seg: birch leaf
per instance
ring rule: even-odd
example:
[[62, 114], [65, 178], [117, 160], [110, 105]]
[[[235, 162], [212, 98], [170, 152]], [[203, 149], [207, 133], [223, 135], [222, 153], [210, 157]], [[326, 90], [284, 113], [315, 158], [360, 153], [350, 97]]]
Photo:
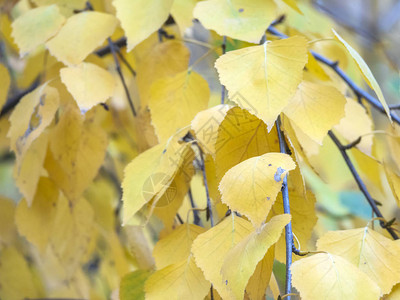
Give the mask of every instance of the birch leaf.
[[292, 272], [293, 284], [300, 293], [301, 297], [308, 300], [325, 299], [329, 300], [344, 299], [354, 300], [358, 299], [373, 300], [379, 299], [380, 293], [379, 287], [365, 274], [352, 264], [339, 256], [327, 253], [319, 253], [297, 261], [291, 266]]
[[9, 73], [7, 68], [2, 64], [0, 64], [0, 80], [1, 84], [0, 93], [0, 112], [6, 102], [9, 89], [11, 81]]
[[71, 202], [79, 199], [84, 191], [93, 180], [97, 173], [104, 159], [107, 143], [107, 138], [105, 133], [95, 122], [92, 116], [88, 117], [84, 121], [78, 108], [71, 104], [65, 110], [56, 127], [52, 130], [49, 141], [50, 150], [45, 163], [45, 167], [52, 179], [67, 197]]
[[295, 96], [289, 101], [289, 105], [284, 110], [284, 112], [300, 129], [314, 140], [320, 144], [327, 133], [334, 125], [338, 124], [345, 114], [344, 112], [346, 101], [345, 97], [336, 89], [334, 87], [303, 81], [299, 86]]
[[189, 161], [191, 156], [193, 160], [193, 153], [188, 144], [178, 144], [177, 139], [173, 139], [166, 144], [160, 144], [142, 153], [131, 161], [126, 167], [124, 171], [124, 178], [122, 183], [124, 207], [123, 216], [123, 221], [126, 225], [138, 211], [147, 203], [155, 197], [160, 197], [168, 188], [176, 173], [181, 167], [186, 158]]
[[155, 272], [149, 277], [145, 284], [146, 300], [177, 299], [184, 299], [203, 300], [208, 293], [210, 288], [210, 283], [205, 278], [200, 268], [196, 265], [192, 256], [178, 263], [173, 264]]
[[235, 217], [233, 213], [231, 216], [226, 218], [220, 223], [197, 237], [194, 241], [192, 246], [192, 250], [196, 263], [202, 270], [206, 279], [210, 281], [223, 299], [229, 299], [231, 294], [230, 290], [223, 280], [221, 272], [225, 257], [229, 251], [245, 237], [252, 232], [253, 228], [251, 223], [239, 217]]
[[121, 23], [122, 28], [124, 29], [128, 45], [127, 50], [130, 51], [138, 44], [144, 40], [161, 27], [168, 17], [173, 1], [174, 0], [154, 0], [156, 1], [138, 0], [133, 1], [129, 0], [114, 0], [113, 3], [116, 9], [116, 14]]
[[173, 77], [159, 80], [152, 85], [149, 106], [151, 112], [152, 120], [157, 135], [160, 141], [165, 141], [178, 130], [188, 125], [198, 112], [206, 108], [208, 104], [210, 94], [207, 81], [200, 75], [193, 71], [189, 72], [185, 71]]
[[264, 154], [268, 152], [279, 152], [279, 143], [275, 126], [269, 133], [264, 122], [247, 111], [238, 107], [234, 107], [227, 112], [225, 117], [218, 128], [217, 139], [215, 143], [217, 179], [220, 180], [230, 168], [247, 159]]
[[271, 246], [278, 241], [283, 229], [289, 222], [291, 218], [290, 215], [284, 214], [285, 215], [274, 216], [269, 222], [258, 228], [237, 244], [226, 255], [221, 271], [223, 278], [223, 280], [232, 291], [234, 299], [243, 299], [245, 288], [250, 278], [256, 269], [257, 265], [263, 258]]
[[113, 76], [107, 71], [91, 63], [82, 63], [79, 65], [60, 69], [61, 80], [66, 86], [68, 90], [74, 98], [82, 112], [86, 112], [95, 105], [104, 102], [113, 95], [116, 83]]
[[253, 0], [234, 0], [230, 1], [220, 0], [209, 0], [199, 2], [194, 9], [194, 17], [200, 20], [203, 26], [209, 29], [215, 30], [221, 36], [225, 35], [235, 39], [243, 40], [252, 43], [258, 43], [261, 39], [266, 29], [278, 16], [275, 3], [273, 1]]
[[43, 6], [30, 10], [16, 19], [12, 24], [12, 35], [16, 44], [17, 44], [20, 50], [20, 56], [23, 56], [34, 50], [56, 34], [65, 21], [65, 17], [61, 14], [57, 5], [51, 5], [49, 6]]
[[146, 270], [137, 270], [126, 275], [121, 279], [119, 295], [121, 300], [144, 300], [145, 298], [144, 286], [146, 281], [150, 275], [150, 272]]
[[153, 255], [155, 259], [157, 269], [161, 269], [169, 265], [177, 263], [187, 258], [190, 254], [192, 244], [194, 239], [200, 234], [205, 232], [206, 230], [199, 226], [192, 224], [182, 224], [171, 233], [171, 234], [157, 242], [155, 246], [153, 251]]
[[185, 30], [193, 26], [193, 10], [197, 3], [197, 0], [174, 0], [171, 10], [171, 14], [179, 27], [182, 36], [184, 36]]
[[46, 45], [51, 54], [66, 65], [76, 65], [80, 63], [92, 52], [103, 43], [106, 38], [112, 35], [117, 25], [117, 20], [114, 16], [109, 14], [91, 11], [86, 11], [72, 16], [68, 19], [56, 36], [46, 43]]
[[333, 29], [332, 30], [335, 36], [344, 46], [357, 64], [358, 67], [367, 83], [375, 92], [386, 113], [391, 121], [392, 121], [389, 108], [386, 102], [381, 89], [370, 69], [364, 60], [356, 50], [352, 47]]
[[383, 294], [389, 293], [394, 285], [400, 281], [400, 246], [393, 241], [385, 237], [379, 233], [367, 227], [357, 229], [334, 231], [328, 232], [319, 239], [317, 243], [318, 250], [324, 250], [344, 258], [348, 261], [352, 263], [371, 278], [381, 289]]
[[277, 117], [286, 106], [294, 95], [297, 87], [301, 83], [303, 69], [307, 61], [307, 48], [306, 39], [300, 36], [296, 36], [287, 39], [264, 43], [263, 45], [250, 47], [229, 52], [218, 59], [215, 64], [218, 71], [221, 83], [226, 86], [229, 93], [229, 98], [240, 106], [261, 119], [268, 125], [268, 129], [271, 129]]
[[219, 187], [222, 197], [222, 202], [228, 205], [231, 210], [236, 211], [244, 215], [250, 219], [254, 226], [258, 227], [264, 222], [282, 186], [283, 179], [289, 171], [294, 169], [296, 165], [288, 154], [274, 153], [268, 153], [261, 156], [251, 158], [240, 163], [232, 168], [225, 174], [220, 183]]

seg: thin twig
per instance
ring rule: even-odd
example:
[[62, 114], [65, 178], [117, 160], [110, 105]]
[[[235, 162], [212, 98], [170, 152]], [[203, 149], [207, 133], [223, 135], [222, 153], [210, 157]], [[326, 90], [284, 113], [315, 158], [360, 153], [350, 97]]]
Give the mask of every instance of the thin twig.
[[[224, 104], [225, 95], [226, 93], [226, 89], [224, 85], [222, 85], [221, 90], [221, 104]], [[223, 41], [221, 46], [222, 50], [222, 54], [223, 56], [226, 52], [226, 36], [223, 36]]]
[[195, 210], [196, 208], [197, 208], [193, 198], [192, 192], [190, 187], [189, 189], [188, 192], [188, 197], [190, 201], [191, 206], [194, 210], [193, 211], [194, 223], [194, 224], [199, 226], [203, 226], [203, 225], [199, 216], [198, 210]]
[[[310, 51], [314, 58], [328, 66], [337, 73], [355, 94], [356, 96], [366, 100], [369, 103], [379, 111], [382, 113], [386, 113], [385, 110], [379, 100], [374, 97], [370, 94], [362, 89], [353, 81], [350, 78], [338, 65], [338, 62], [335, 62], [319, 54], [312, 50]], [[271, 26], [268, 28], [268, 32], [279, 37], [283, 38], [287, 38], [288, 36], [280, 32], [276, 29]], [[392, 120], [399, 124], [400, 124], [400, 117], [390, 111], [390, 113]]]
[[116, 70], [119, 76], [126, 94], [129, 104], [131, 110], [134, 117], [136, 117], [136, 111], [127, 86], [121, 68], [119, 61], [117, 57], [116, 51], [113, 43], [110, 37], [107, 40], [113, 56], [116, 68]]
[[[341, 152], [342, 156], [345, 161], [357, 184], [359, 188], [364, 195], [373, 211], [377, 217], [384, 219], [382, 214], [377, 206], [376, 202], [371, 196], [368, 191], [365, 185], [357, 171], [355, 167], [347, 153], [347, 151], [333, 132], [329, 130], [328, 134], [339, 150]], [[386, 229], [393, 238], [393, 239], [397, 240], [398, 236], [392, 228], [387, 226], [387, 222], [381, 220], [380, 223], [381, 227]]]
[[[290, 270], [292, 262], [292, 253], [294, 245], [293, 240], [293, 235], [291, 221], [285, 227], [286, 254], [286, 273], [285, 290], [285, 294], [291, 294], [291, 270]], [[290, 214], [290, 209], [289, 196], [287, 182], [287, 174], [283, 179], [282, 190], [283, 206], [285, 214]], [[286, 146], [283, 133], [280, 127], [280, 123], [281, 121], [279, 116], [276, 122], [275, 122], [277, 130], [280, 148], [280, 152], [286, 154]], [[290, 296], [287, 296], [288, 300], [290, 300]]]
[[128, 69], [131, 73], [134, 78], [136, 76], [136, 72], [130, 64], [125, 58], [122, 54], [119, 48], [117, 48], [117, 54], [120, 59]]
[[199, 145], [196, 143], [195, 143], [197, 146], [199, 150], [200, 157], [201, 163], [201, 170], [203, 175], [203, 179], [205, 187], [207, 202], [207, 218], [209, 218], [211, 227], [215, 226], [214, 225], [214, 222], [212, 209], [211, 198], [210, 199], [208, 184], [206, 174], [204, 158], [203, 152]]

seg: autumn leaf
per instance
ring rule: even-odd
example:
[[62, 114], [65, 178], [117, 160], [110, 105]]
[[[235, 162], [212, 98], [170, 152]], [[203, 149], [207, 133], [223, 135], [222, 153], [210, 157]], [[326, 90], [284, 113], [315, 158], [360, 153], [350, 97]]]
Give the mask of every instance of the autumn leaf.
[[113, 33], [117, 25], [117, 20], [113, 15], [97, 12], [83, 12], [72, 16], [71, 16], [57, 34], [57, 35], [47, 42], [46, 46], [52, 55], [55, 56], [58, 60], [67, 65], [76, 65], [82, 62], [89, 54], [103, 43], [105, 39]]
[[268, 153], [261, 156], [251, 158], [242, 162], [229, 170], [224, 176], [221, 181], [219, 187], [222, 197], [222, 202], [228, 205], [231, 210], [237, 211], [250, 219], [255, 227], [259, 227], [265, 220], [282, 186], [283, 179], [289, 171], [294, 169], [296, 166], [292, 159], [287, 154], [275, 153]]
[[12, 32], [13, 37], [20, 50], [20, 56], [23, 56], [34, 50], [56, 34], [65, 21], [65, 17], [61, 14], [57, 5], [51, 5], [49, 6], [43, 6], [30, 10], [15, 20], [12, 24], [13, 31]]
[[229, 93], [229, 98], [240, 106], [261, 119], [268, 125], [270, 131], [277, 117], [286, 106], [294, 95], [297, 87], [300, 83], [302, 79], [302, 71], [307, 61], [307, 49], [306, 40], [302, 37], [296, 36], [287, 39], [264, 43], [263, 45], [250, 47], [234, 51], [229, 52], [218, 59], [215, 64], [218, 71], [221, 83], [226, 86]]
[[204, 274], [204, 277], [211, 282], [222, 298], [229, 298], [231, 293], [229, 287], [223, 282], [223, 278], [221, 271], [225, 258], [229, 251], [245, 237], [252, 232], [253, 228], [251, 223], [239, 217], [235, 217], [233, 214], [217, 225], [206, 232], [198, 236], [194, 241], [192, 247], [192, 252], [194, 256], [196, 264], [200, 267]]
[[75, 67], [62, 68], [60, 71], [60, 76], [62, 81], [66, 86], [68, 90], [73, 96], [82, 112], [86, 112], [95, 105], [104, 102], [113, 95], [115, 87], [115, 81], [111, 74], [107, 71], [94, 64], [88, 63], [83, 63]]
[[[151, 1], [139, 0], [135, 1], [125, 0], [114, 0], [113, 3], [116, 9], [116, 14], [121, 23], [121, 25], [125, 32], [128, 42], [128, 51], [130, 51], [138, 44], [147, 38], [150, 34], [159, 29], [164, 22], [168, 17], [173, 1], [174, 0], [161, 0]], [[147, 17], [151, 15], [151, 18]]]
[[396, 266], [400, 266], [400, 246], [393, 241], [368, 227], [355, 229], [335, 231], [327, 233], [320, 238], [317, 243], [318, 250], [324, 250], [344, 258], [348, 261], [352, 263], [371, 278], [381, 289], [383, 294], [389, 293], [393, 286], [400, 281], [400, 269]]
[[258, 43], [270, 23], [277, 17], [276, 6], [273, 1], [252, 0], [248, 1], [234, 0], [229, 2], [222, 0], [208, 0], [197, 3], [193, 13], [195, 18], [199, 19], [202, 24], [208, 29], [214, 30], [221, 36], [225, 35], [237, 39], [246, 41], [252, 43]]
[[268, 250], [279, 238], [285, 225], [290, 222], [290, 215], [280, 215], [274, 217], [267, 223], [258, 228], [237, 244], [227, 254], [223, 265], [221, 271], [224, 280], [232, 291], [235, 299], [242, 299], [243, 297], [245, 288], [251, 276], [255, 270], [259, 261], [261, 261]]
[[313, 300], [314, 299], [379, 299], [380, 294], [380, 290], [376, 283], [352, 264], [339, 256], [328, 253], [319, 253], [295, 262], [291, 267], [293, 275], [293, 284], [300, 293], [301, 298]]

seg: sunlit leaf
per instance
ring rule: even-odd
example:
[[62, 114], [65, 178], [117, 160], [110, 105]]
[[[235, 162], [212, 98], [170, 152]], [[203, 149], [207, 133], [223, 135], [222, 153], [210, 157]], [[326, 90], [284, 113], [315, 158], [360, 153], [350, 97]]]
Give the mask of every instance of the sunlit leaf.
[[200, 75], [193, 71], [187, 72], [185, 71], [167, 79], [161, 79], [154, 83], [151, 88], [151, 93], [149, 103], [149, 107], [151, 112], [152, 120], [157, 135], [160, 141], [164, 141], [179, 130], [189, 125], [191, 121], [198, 112], [206, 108], [209, 100], [209, 90], [207, 81]]
[[389, 118], [391, 121], [391, 117], [390, 113], [389, 108], [386, 102], [381, 89], [379, 85], [367, 64], [357, 51], [352, 47], [333, 29], [332, 30], [338, 40], [343, 44], [354, 60], [359, 68], [364, 78], [368, 84], [376, 93], [381, 104]]
[[60, 72], [61, 79], [76, 101], [81, 111], [85, 112], [95, 105], [104, 102], [113, 95], [116, 83], [112, 75], [107, 71], [94, 64], [88, 63], [83, 63], [75, 67], [69, 67], [61, 69]]
[[0, 80], [1, 84], [0, 93], [0, 110], [1, 110], [6, 102], [9, 88], [11, 80], [10, 77], [8, 70], [3, 64], [0, 64]]
[[287, 225], [290, 220], [291, 216], [286, 214], [273, 217], [270, 221], [254, 231], [245, 238], [227, 253], [221, 272], [225, 283], [231, 290], [235, 299], [243, 299], [245, 288], [251, 276], [256, 269], [258, 263], [261, 261], [268, 250], [279, 238], [285, 225]]
[[357, 229], [334, 231], [328, 232], [319, 239], [317, 243], [318, 250], [323, 250], [342, 257], [352, 263], [371, 278], [381, 289], [383, 294], [389, 293], [393, 286], [400, 281], [400, 246], [393, 241], [385, 237], [379, 233], [367, 227]]
[[264, 43], [263, 45], [250, 47], [234, 51], [229, 52], [218, 59], [215, 65], [218, 71], [221, 83], [226, 86], [229, 93], [229, 98], [243, 108], [262, 119], [268, 126], [269, 131], [271, 129], [278, 115], [286, 106], [294, 95], [298, 86], [302, 79], [303, 68], [307, 61], [307, 46], [305, 38], [299, 36], [295, 36], [287, 39]]
[[339, 256], [327, 253], [319, 253], [295, 262], [291, 267], [292, 271], [293, 284], [300, 293], [301, 297], [308, 300], [321, 299], [359, 299], [374, 300], [379, 299], [380, 293], [379, 287], [365, 274], [352, 264]]
[[121, 23], [121, 25], [124, 30], [127, 37], [128, 47], [128, 51], [130, 51], [138, 44], [147, 38], [152, 33], [160, 28], [167, 19], [173, 2], [173, 0], [158, 0], [154, 1], [138, 0], [133, 1], [129, 0], [114, 0], [113, 3], [116, 9], [116, 14]]
[[48, 6], [44, 6], [32, 9], [15, 20], [12, 25], [13, 30], [12, 35], [20, 50], [20, 55], [23, 56], [34, 50], [56, 34], [65, 21], [65, 17], [61, 14], [57, 5], [52, 5]]
[[68, 19], [56, 36], [46, 43], [46, 45], [52, 55], [56, 57], [60, 61], [67, 65], [75, 65], [80, 63], [94, 50], [102, 44], [107, 37], [111, 36], [115, 29], [117, 24], [117, 19], [112, 15], [104, 13], [90, 11], [86, 11], [72, 16]]
[[284, 113], [306, 134], [310, 136], [314, 140], [320, 144], [322, 144], [322, 139], [326, 136], [328, 131], [344, 117], [344, 110], [346, 102], [345, 98], [338, 90], [333, 87], [323, 85], [305, 81], [303, 81], [299, 86], [295, 95], [289, 102], [288, 106], [284, 109]]
[[192, 250], [196, 263], [202, 270], [206, 279], [210, 281], [223, 299], [229, 299], [231, 293], [225, 282], [223, 282], [223, 278], [221, 271], [227, 253], [253, 230], [251, 223], [239, 217], [235, 217], [233, 214], [225, 219], [220, 223], [197, 237], [193, 243]]
[[220, 0], [209, 0], [199, 2], [194, 9], [194, 17], [200, 20], [203, 26], [209, 29], [215, 30], [221, 36], [225, 35], [237, 39], [253, 43], [258, 43], [267, 28], [278, 16], [275, 3], [273, 1], [253, 0], [234, 0], [230, 1]]
[[222, 196], [222, 202], [228, 205], [231, 210], [239, 212], [249, 218], [256, 227], [260, 226], [265, 220], [275, 200], [278, 193], [281, 190], [283, 179], [289, 171], [294, 169], [296, 165], [288, 154], [274, 153], [268, 153], [261, 156], [251, 158], [242, 162], [229, 170], [222, 179], [219, 186]]

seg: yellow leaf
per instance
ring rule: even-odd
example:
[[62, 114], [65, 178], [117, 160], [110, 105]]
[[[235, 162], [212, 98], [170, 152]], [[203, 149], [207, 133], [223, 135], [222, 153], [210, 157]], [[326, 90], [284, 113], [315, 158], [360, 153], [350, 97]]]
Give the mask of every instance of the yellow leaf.
[[226, 254], [221, 271], [223, 278], [223, 280], [231, 291], [234, 299], [243, 299], [245, 288], [250, 278], [256, 269], [258, 263], [261, 261], [268, 250], [280, 237], [283, 229], [289, 222], [291, 218], [290, 215], [284, 214], [285, 215], [274, 216], [269, 222], [258, 228], [237, 244]]
[[381, 289], [383, 294], [389, 293], [394, 285], [400, 281], [400, 246], [393, 241], [385, 237], [379, 233], [367, 227], [349, 230], [332, 231], [327, 233], [320, 238], [317, 243], [318, 250], [328, 251], [345, 259], [353, 264], [370, 277]]
[[280, 0], [297, 12], [302, 15], [303, 15], [303, 13], [299, 8], [297, 5], [297, 4], [295, 0]]
[[180, 299], [203, 300], [208, 293], [210, 288], [210, 283], [205, 279], [203, 274], [199, 267], [197, 267], [192, 256], [178, 263], [170, 265], [152, 274], [148, 279], [145, 284], [146, 300]]
[[274, 247], [270, 247], [262, 260], [258, 263], [256, 268], [253, 274], [250, 278], [246, 287], [245, 291], [247, 295], [248, 295], [250, 299], [259, 300], [265, 300], [266, 296], [266, 290], [269, 284], [271, 287], [270, 281], [272, 273], [273, 266], [275, 254]]
[[389, 295], [386, 295], [381, 299], [386, 300], [396, 300], [400, 299], [400, 284], [397, 284], [392, 290]]
[[341, 257], [327, 253], [319, 253], [306, 258], [300, 259], [291, 266], [292, 272], [293, 284], [300, 293], [301, 298], [309, 300], [324, 299], [330, 300], [345, 299], [351, 300], [354, 299], [375, 300], [379, 299], [380, 293], [379, 287], [366, 275], [349, 262]]
[[154, 248], [153, 253], [155, 260], [157, 269], [161, 269], [169, 265], [177, 263], [187, 258], [190, 254], [191, 248], [193, 241], [199, 234], [203, 233], [207, 230], [197, 225], [191, 224], [182, 224], [177, 228], [168, 236], [158, 241]]
[[0, 92], [0, 112], [6, 102], [10, 85], [11, 79], [10, 81], [10, 76], [8, 72], [8, 69], [2, 64], [0, 64], [0, 80], [2, 87], [1, 85]]
[[57, 200], [57, 211], [55, 215], [52, 230], [50, 236], [50, 244], [56, 256], [59, 260], [64, 268], [68, 277], [74, 274], [82, 259], [86, 253], [89, 244], [93, 236], [94, 214], [90, 204], [83, 198], [73, 203], [69, 202], [63, 195]]
[[143, 226], [132, 226], [128, 225], [123, 227], [125, 234], [127, 238], [127, 245], [132, 256], [136, 258], [138, 267], [141, 269], [153, 269], [155, 264], [154, 258], [151, 254], [149, 243], [144, 234], [145, 230]]
[[34, 283], [34, 276], [27, 262], [22, 254], [18, 252], [14, 247], [8, 247], [10, 248], [5, 248], [0, 251], [0, 298], [10, 300], [19, 300], [29, 298], [36, 298], [41, 296], [37, 288]]
[[65, 110], [58, 123], [51, 133], [49, 141], [49, 153], [46, 159], [45, 166], [51, 178], [64, 193], [70, 201], [77, 200], [92, 181], [96, 175], [104, 159], [105, 152], [107, 145], [107, 139], [106, 134], [102, 128], [96, 123], [92, 116], [88, 117], [84, 121], [78, 108], [71, 103]]
[[56, 4], [60, 7], [67, 7], [71, 9], [77, 9], [75, 10], [84, 9], [86, 1], [87, 0], [32, 0], [36, 5], [40, 6], [52, 4]]
[[179, 27], [182, 37], [184, 34], [186, 29], [193, 26], [193, 10], [196, 4], [197, 4], [197, 0], [175, 0], [173, 3], [171, 10], [171, 14]]
[[49, 6], [43, 6], [30, 10], [16, 19], [12, 24], [13, 29], [12, 34], [13, 37], [20, 50], [20, 56], [23, 56], [34, 50], [39, 46], [43, 44], [57, 33], [65, 21], [65, 17], [61, 14], [57, 5], [51, 5]]
[[361, 142], [357, 144], [356, 147], [366, 154], [371, 156], [371, 150], [373, 142], [373, 135], [369, 134], [373, 131], [373, 124], [372, 120], [368, 115], [364, 107], [352, 99], [348, 98], [345, 108], [345, 116], [340, 122], [340, 123], [334, 126], [334, 129], [338, 131], [349, 143], [355, 141], [361, 136], [362, 136]]
[[263, 45], [250, 47], [234, 51], [229, 52], [218, 59], [215, 64], [218, 71], [221, 83], [226, 86], [229, 93], [229, 98], [240, 106], [261, 119], [268, 125], [268, 129], [271, 129], [277, 117], [287, 105], [289, 101], [294, 95], [297, 87], [301, 83], [303, 69], [307, 61], [307, 46], [306, 39], [300, 36], [296, 36], [287, 39], [264, 43]]
[[391, 121], [392, 121], [389, 108], [386, 102], [382, 92], [379, 85], [367, 64], [366, 63], [356, 50], [349, 45], [333, 28], [332, 30], [336, 38], [343, 44], [352, 57], [356, 63], [364, 78], [368, 84], [375, 92], [386, 113]]
[[56, 208], [59, 192], [57, 188], [50, 179], [43, 177], [39, 180], [36, 194], [32, 205], [28, 208], [28, 204], [25, 200], [21, 200], [18, 204], [16, 211], [15, 220], [20, 235], [24, 236], [28, 241], [34, 245], [43, 253], [44, 253], [49, 241], [57, 208]]
[[398, 206], [400, 207], [400, 177], [387, 166], [385, 164], [385, 168], [386, 177], [396, 201]]
[[12, 200], [8, 199], [4, 197], [0, 197], [0, 243], [3, 245], [11, 245], [16, 240], [17, 235], [14, 218], [15, 218], [15, 205]]
[[175, 137], [166, 144], [160, 144], [142, 153], [130, 162], [126, 167], [124, 171], [124, 178], [122, 183], [124, 207], [123, 212], [123, 223], [128, 224], [132, 218], [139, 210], [142, 207], [151, 200], [157, 202], [159, 199], [168, 188], [176, 173], [181, 167], [182, 162], [189, 159], [189, 157], [193, 157], [193, 152], [188, 144], [179, 144]]
[[188, 125], [198, 112], [207, 108], [210, 94], [207, 81], [200, 75], [193, 71], [188, 72], [184, 71], [173, 77], [159, 80], [152, 85], [151, 89], [151, 93], [149, 101], [149, 107], [151, 112], [152, 120], [157, 135], [160, 141], [165, 141], [178, 130]]
[[284, 113], [307, 135], [320, 144], [322, 144], [322, 140], [326, 136], [328, 131], [344, 117], [344, 111], [346, 100], [344, 96], [336, 89], [334, 87], [303, 81], [299, 86], [296, 93], [284, 110]]
[[113, 16], [109, 14], [90, 11], [86, 11], [72, 16], [68, 19], [56, 36], [46, 43], [46, 45], [52, 55], [56, 57], [60, 61], [67, 65], [75, 65], [80, 63], [97, 47], [101, 45], [107, 37], [111, 36], [117, 25], [117, 19]]
[[10, 138], [10, 147], [16, 154], [18, 160], [22, 158], [33, 142], [41, 135], [48, 125], [50, 125], [59, 106], [59, 94], [57, 90], [46, 83], [24, 96], [13, 111], [9, 119], [11, 125], [7, 136]]
[[120, 300], [145, 300], [144, 285], [146, 281], [150, 275], [150, 272], [145, 270], [137, 270], [126, 275], [121, 279], [120, 288], [119, 292]]
[[227, 113], [231, 108], [231, 106], [226, 104], [221, 104], [200, 112], [194, 118], [191, 123], [191, 127], [195, 133], [196, 139], [200, 144], [202, 146], [202, 150], [206, 153], [215, 156], [215, 145], [217, 141], [218, 130]]
[[195, 18], [199, 19], [203, 26], [209, 29], [215, 30], [221, 36], [225, 35], [233, 38], [253, 43], [258, 43], [261, 39], [266, 29], [278, 16], [275, 3], [273, 1], [253, 0], [233, 0], [231, 1], [219, 0], [200, 1], [196, 6], [193, 13]]
[[[291, 218], [292, 230], [296, 237], [295, 242], [297, 248], [301, 246], [301, 250], [307, 249], [308, 242], [312, 235], [313, 229], [317, 222], [316, 208], [315, 207], [316, 200], [311, 191], [307, 191], [305, 196], [293, 189], [291, 184], [289, 182], [289, 197], [292, 220]], [[285, 248], [286, 246], [285, 237], [282, 235], [276, 245], [276, 259], [282, 262], [285, 262]], [[279, 194], [271, 210], [271, 215], [279, 215], [284, 213], [282, 195]], [[289, 181], [294, 178], [292, 173], [288, 177]], [[300, 245], [296, 244], [299, 240]]]
[[124, 29], [128, 44], [127, 49], [128, 52], [132, 50], [135, 46], [144, 40], [154, 32], [160, 28], [167, 19], [169, 15], [173, 0], [157, 0], [153, 1], [141, 0], [137, 0], [133, 1], [129, 0], [114, 0], [113, 3], [116, 9], [116, 14], [121, 23], [122, 28]]
[[68, 90], [74, 98], [82, 112], [86, 112], [95, 105], [104, 102], [113, 95], [116, 83], [112, 75], [107, 71], [94, 64], [88, 63], [81, 63], [80, 65], [61, 69], [60, 72], [61, 80], [66, 86]]
[[219, 187], [222, 197], [222, 202], [228, 205], [231, 210], [239, 212], [249, 218], [255, 227], [260, 226], [265, 220], [282, 186], [283, 179], [289, 171], [294, 169], [296, 165], [288, 154], [274, 153], [268, 153], [257, 157], [254, 157], [244, 161], [230, 169], [224, 176], [221, 181]]
[[187, 47], [182, 42], [171, 40], [157, 44], [146, 52], [148, 54], [139, 62], [137, 70], [137, 83], [140, 95], [140, 99], [142, 107], [147, 106], [150, 98], [151, 85], [159, 79], [162, 79], [167, 77], [171, 77], [183, 71], [187, 70], [189, 61], [190, 53]]
[[223, 299], [230, 299], [230, 291], [223, 280], [221, 272], [225, 257], [229, 251], [245, 237], [252, 232], [253, 228], [250, 222], [243, 219], [232, 214], [226, 218], [220, 223], [197, 237], [194, 241], [192, 247], [192, 252], [195, 258], [196, 263], [202, 270], [206, 279], [210, 281]]
[[279, 152], [278, 136], [275, 127], [268, 133], [267, 127], [263, 121], [252, 115], [248, 111], [238, 107], [234, 107], [228, 111], [225, 118], [220, 125], [218, 129], [217, 141], [215, 142], [217, 179], [220, 180], [229, 169], [241, 162], [252, 157], [261, 155], [268, 152]]
[[34, 196], [36, 192], [38, 182], [41, 175], [43, 171], [43, 165], [46, 156], [48, 144], [48, 133], [43, 133], [34, 141], [21, 159], [17, 160], [14, 167], [13, 176], [15, 180], [17, 186], [19, 190], [26, 200], [29, 207], [33, 200]]

